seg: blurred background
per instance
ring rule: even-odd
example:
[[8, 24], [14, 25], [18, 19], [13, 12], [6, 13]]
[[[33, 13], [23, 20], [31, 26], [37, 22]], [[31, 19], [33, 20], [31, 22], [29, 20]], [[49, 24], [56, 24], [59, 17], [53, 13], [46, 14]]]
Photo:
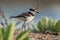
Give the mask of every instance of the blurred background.
[[[42, 16], [46, 16], [50, 17], [55, 20], [56, 20], [60, 19], [60, 0], [0, 0], [0, 6], [4, 12], [4, 13], [6, 16], [9, 23], [11, 19], [8, 18], [11, 16], [15, 16], [27, 11], [29, 10], [27, 9], [34, 8], [38, 5], [39, 5], [39, 13], [37, 14], [36, 15], [33, 21], [34, 21], [35, 25], [39, 19], [40, 21], [40, 19]], [[19, 25], [18, 25], [17, 29], [18, 27], [19, 29], [21, 24], [22, 26], [22, 23]], [[18, 20], [14, 19], [13, 19], [16, 23]], [[31, 24], [31, 23], [30, 22], [30, 24]]]

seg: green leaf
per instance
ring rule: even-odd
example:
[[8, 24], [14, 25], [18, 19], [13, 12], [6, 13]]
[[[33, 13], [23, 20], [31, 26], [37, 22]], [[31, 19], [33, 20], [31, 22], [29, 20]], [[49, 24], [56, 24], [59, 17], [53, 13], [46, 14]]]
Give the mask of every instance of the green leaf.
[[27, 36], [29, 33], [29, 31], [25, 31], [25, 32], [20, 33], [16, 39], [17, 40], [24, 40]]
[[59, 19], [56, 23], [55, 27], [58, 33], [59, 31], [60, 33], [60, 21]]
[[43, 32], [44, 30], [42, 26], [42, 24], [40, 20], [37, 24], [37, 29], [38, 27], [39, 32]]
[[33, 30], [31, 31], [36, 32], [38, 31], [36, 29], [33, 23], [32, 26]]
[[27, 37], [23, 40], [29, 40], [29, 38]]
[[13, 21], [10, 25], [9, 24], [4, 35], [4, 40], [12, 40], [15, 27], [15, 25]]
[[0, 26], [0, 40], [3, 40], [3, 36], [2, 29]]

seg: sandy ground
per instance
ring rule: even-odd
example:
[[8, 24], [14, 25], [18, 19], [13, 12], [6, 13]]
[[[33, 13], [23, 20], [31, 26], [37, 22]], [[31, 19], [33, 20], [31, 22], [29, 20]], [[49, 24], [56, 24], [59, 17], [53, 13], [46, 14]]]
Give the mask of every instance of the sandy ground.
[[[53, 35], [46, 34], [38, 33], [29, 33], [28, 38], [29, 36], [29, 40], [60, 40], [60, 35], [57, 36]], [[13, 40], [15, 40], [16, 37], [19, 33], [19, 31], [17, 31], [14, 33], [14, 37]]]
[[46, 34], [36, 33], [30, 33], [29, 36], [29, 40], [60, 40], [60, 35], [57, 36], [53, 35]]

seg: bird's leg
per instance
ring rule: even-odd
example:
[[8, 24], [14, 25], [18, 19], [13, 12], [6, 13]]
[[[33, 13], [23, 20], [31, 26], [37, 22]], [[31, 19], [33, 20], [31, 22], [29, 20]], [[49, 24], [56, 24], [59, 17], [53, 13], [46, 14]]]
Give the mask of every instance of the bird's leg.
[[22, 26], [22, 32], [23, 30], [23, 24]]
[[29, 30], [29, 23], [28, 23], [27, 27], [28, 26], [27, 30], [28, 28]]
[[26, 24], [24, 24], [24, 29], [26, 32]]
[[24, 22], [22, 26], [22, 31], [24, 31]]
[[22, 30], [25, 31], [26, 29], [26, 23], [24, 22], [22, 26]]

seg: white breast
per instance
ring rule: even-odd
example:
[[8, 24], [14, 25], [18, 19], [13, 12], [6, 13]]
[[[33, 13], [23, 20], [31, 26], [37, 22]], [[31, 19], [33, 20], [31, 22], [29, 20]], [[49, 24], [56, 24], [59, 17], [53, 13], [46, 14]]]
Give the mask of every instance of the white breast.
[[27, 23], [34, 19], [34, 16], [30, 16], [29, 18], [28, 16], [26, 23]]

